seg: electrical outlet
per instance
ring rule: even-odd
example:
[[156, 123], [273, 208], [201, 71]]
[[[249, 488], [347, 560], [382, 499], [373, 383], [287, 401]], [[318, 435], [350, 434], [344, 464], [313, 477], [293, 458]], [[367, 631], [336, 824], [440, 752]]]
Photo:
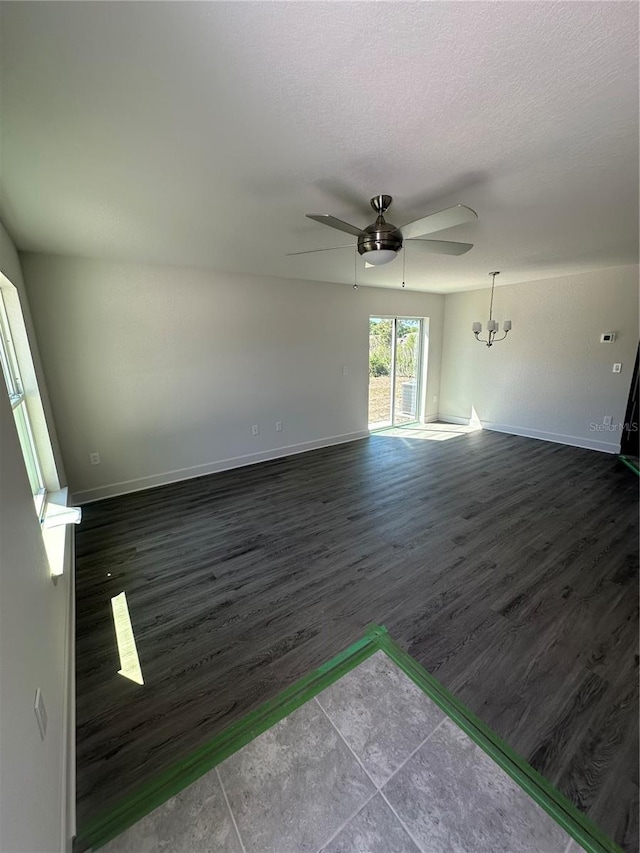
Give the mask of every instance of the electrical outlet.
[[47, 728], [47, 713], [46, 709], [40, 688], [37, 688], [34, 703], [34, 710], [38, 724], [42, 741], [45, 737]]
[[252, 436], [257, 436], [259, 433], [259, 426], [257, 425], [253, 425], [251, 429]]
[[622, 364], [620, 363], [614, 363], [613, 365], [612, 372], [615, 373], [620, 373], [621, 371]]
[[98, 452], [90, 452], [89, 456], [91, 465], [96, 465], [101, 464], [101, 461], [100, 456]]
[[282, 421], [276, 421], [275, 424], [275, 430], [278, 431], [282, 431], [283, 427]]
[[612, 424], [612, 416], [604, 416], [603, 420], [603, 424], [606, 426], [611, 426]]

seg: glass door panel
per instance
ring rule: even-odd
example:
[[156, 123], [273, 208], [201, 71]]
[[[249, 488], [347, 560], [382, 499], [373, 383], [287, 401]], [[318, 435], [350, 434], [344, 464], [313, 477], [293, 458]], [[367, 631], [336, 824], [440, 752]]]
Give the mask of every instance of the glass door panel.
[[395, 359], [394, 382], [394, 426], [417, 421], [419, 416], [419, 400], [418, 385], [421, 338], [421, 319], [397, 318], [395, 325]]
[[369, 407], [368, 420], [370, 429], [378, 429], [391, 426], [393, 422], [392, 403], [393, 405], [392, 381], [395, 335], [395, 322], [394, 318], [371, 317], [369, 328]]

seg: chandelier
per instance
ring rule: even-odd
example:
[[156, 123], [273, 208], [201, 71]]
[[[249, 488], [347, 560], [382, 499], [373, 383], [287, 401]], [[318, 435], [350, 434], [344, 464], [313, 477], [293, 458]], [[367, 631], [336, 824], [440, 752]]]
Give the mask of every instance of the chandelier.
[[497, 342], [505, 339], [512, 326], [511, 320], [505, 320], [503, 324], [503, 330], [504, 334], [500, 337], [496, 337], [499, 331], [499, 325], [497, 321], [493, 320], [492, 314], [495, 282], [495, 278], [500, 272], [498, 271], [488, 273], [492, 278], [489, 318], [487, 325], [487, 339], [482, 339], [479, 336], [482, 331], [482, 324], [479, 322], [474, 322], [472, 326], [472, 330], [476, 338], [480, 342], [485, 343], [487, 347], [491, 347], [495, 342]]

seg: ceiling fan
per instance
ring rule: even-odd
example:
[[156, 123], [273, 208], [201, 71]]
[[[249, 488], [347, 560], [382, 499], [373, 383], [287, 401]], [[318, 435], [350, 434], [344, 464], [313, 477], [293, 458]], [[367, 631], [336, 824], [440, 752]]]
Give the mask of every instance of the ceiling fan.
[[478, 215], [471, 209], [463, 205], [457, 205], [410, 222], [400, 228], [385, 220], [384, 215], [392, 203], [392, 196], [381, 194], [373, 197], [369, 202], [377, 215], [375, 222], [362, 229], [327, 214], [306, 214], [307, 217], [341, 231], [357, 236], [357, 243], [300, 252], [287, 253], [291, 256], [357, 246], [358, 251], [368, 266], [386, 264], [393, 260], [406, 241], [417, 241], [428, 251], [439, 254], [461, 255], [470, 250], [474, 244], [422, 239], [426, 235], [476, 220]]

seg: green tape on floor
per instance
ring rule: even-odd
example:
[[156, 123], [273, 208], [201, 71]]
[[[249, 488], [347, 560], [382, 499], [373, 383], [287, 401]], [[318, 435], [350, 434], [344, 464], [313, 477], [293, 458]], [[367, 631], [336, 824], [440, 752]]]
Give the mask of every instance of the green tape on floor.
[[640, 469], [635, 461], [624, 455], [619, 455], [618, 458], [621, 462], [628, 467], [638, 475], [640, 475]]
[[604, 834], [581, 812], [540, 774], [517, 754], [477, 717], [448, 691], [385, 633], [379, 639], [380, 647], [431, 700], [476, 743], [570, 835], [589, 853], [624, 853], [621, 849]]
[[145, 785], [117, 806], [81, 828], [76, 839], [76, 849], [97, 849], [188, 786], [229, 756], [308, 701], [378, 651], [382, 651], [481, 748], [570, 835], [589, 853], [622, 853], [621, 849], [610, 840], [584, 815], [445, 688], [389, 637], [386, 628], [372, 624], [363, 637], [344, 651], [231, 726], [207, 744]]
[[363, 637], [348, 648], [228, 728], [189, 756], [141, 787], [115, 807], [79, 828], [74, 849], [80, 851], [99, 848], [195, 781], [222, 761], [281, 720], [379, 650], [379, 635], [385, 630], [373, 625]]

